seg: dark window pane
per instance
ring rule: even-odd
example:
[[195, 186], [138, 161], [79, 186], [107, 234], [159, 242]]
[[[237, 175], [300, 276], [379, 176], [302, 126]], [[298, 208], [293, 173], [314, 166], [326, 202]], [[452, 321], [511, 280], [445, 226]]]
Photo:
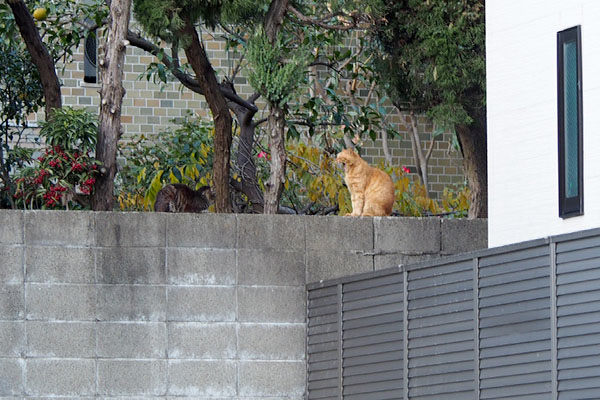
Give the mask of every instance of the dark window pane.
[[578, 196], [578, 105], [578, 99], [577, 84], [578, 80], [577, 71], [577, 46], [575, 40], [564, 44], [564, 87], [565, 92], [564, 107], [565, 163], [565, 193], [567, 198]]

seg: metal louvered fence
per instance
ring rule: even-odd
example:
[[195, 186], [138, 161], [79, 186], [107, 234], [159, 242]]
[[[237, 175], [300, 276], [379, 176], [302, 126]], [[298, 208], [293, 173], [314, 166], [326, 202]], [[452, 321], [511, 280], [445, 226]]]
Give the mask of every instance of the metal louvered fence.
[[421, 400], [516, 399], [541, 400], [600, 399], [600, 229], [544, 239], [360, 275], [308, 285], [308, 368], [307, 391], [309, 400], [325, 399], [370, 400], [401, 399]]

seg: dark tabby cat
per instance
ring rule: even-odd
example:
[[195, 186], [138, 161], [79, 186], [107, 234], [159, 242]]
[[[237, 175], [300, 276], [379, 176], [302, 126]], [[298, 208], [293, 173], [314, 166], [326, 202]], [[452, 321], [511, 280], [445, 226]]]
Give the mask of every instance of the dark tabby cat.
[[158, 192], [154, 206], [154, 210], [158, 212], [177, 212], [200, 213], [208, 208], [212, 199], [212, 194], [210, 190], [210, 186], [203, 186], [196, 191], [183, 184], [168, 184]]

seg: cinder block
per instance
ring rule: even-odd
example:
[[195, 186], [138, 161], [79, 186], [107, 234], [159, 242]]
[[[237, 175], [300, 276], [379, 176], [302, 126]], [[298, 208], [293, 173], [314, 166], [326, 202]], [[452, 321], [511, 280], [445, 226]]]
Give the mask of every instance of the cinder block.
[[223, 249], [169, 248], [167, 257], [168, 273], [168, 283], [178, 285], [234, 285], [236, 282], [236, 257], [235, 250]]
[[27, 319], [34, 320], [58, 320], [81, 321], [89, 321], [95, 319], [96, 303], [96, 288], [92, 285], [81, 285], [65, 284], [57, 285], [35, 284], [26, 284], [27, 309], [26, 311]]
[[24, 309], [24, 293], [22, 284], [2, 284], [0, 287], [0, 320], [12, 320], [21, 319], [25, 316]]
[[167, 300], [165, 287], [155, 286], [121, 285], [98, 285], [97, 319], [101, 321], [166, 321]]
[[25, 243], [29, 245], [54, 246], [59, 245], [82, 246], [87, 247], [95, 245], [94, 232], [94, 213], [86, 211], [27, 211], [25, 214]]
[[392, 251], [407, 255], [417, 255], [439, 253], [441, 249], [441, 237], [440, 218], [408, 218], [386, 217], [376, 217], [374, 220], [375, 232], [375, 250]]
[[355, 274], [373, 271], [373, 259], [372, 250], [364, 252], [358, 251], [313, 250], [307, 249], [306, 260], [307, 258], [307, 281], [308, 283], [337, 278]]
[[373, 249], [373, 217], [350, 217], [328, 216], [306, 217], [306, 248], [308, 254], [312, 250], [320, 250], [327, 251], [356, 250], [369, 251]]
[[442, 236], [442, 241], [441, 250], [443, 255], [447, 255], [468, 252], [487, 248], [488, 244], [487, 240], [488, 230], [487, 219], [475, 219], [471, 220], [463, 219], [442, 219], [441, 224]]
[[0, 321], [0, 357], [20, 357], [25, 349], [25, 327], [24, 322], [12, 321]]
[[26, 272], [26, 280], [29, 282], [52, 283], [94, 283], [95, 279], [95, 261], [94, 250], [90, 248], [56, 247], [28, 247], [25, 252]]
[[98, 380], [97, 385], [98, 394], [102, 395], [117, 396], [126, 395], [149, 396], [162, 396], [166, 395], [167, 387], [167, 362], [162, 360], [143, 361], [133, 360], [98, 360]]
[[25, 362], [21, 359], [12, 359], [0, 358], [0, 396], [20, 396], [20, 398], [24, 398], [24, 383], [23, 379], [25, 367]]
[[265, 215], [241, 214], [237, 215], [238, 223], [238, 248], [243, 249], [267, 249], [290, 250], [299, 250], [303, 251], [305, 247], [305, 231], [304, 222], [305, 218], [299, 216], [281, 215]]
[[0, 245], [0, 258], [1, 262], [0, 273], [0, 283], [10, 283], [17, 284], [23, 282], [23, 274], [24, 247], [18, 246], [10, 246]]
[[60, 360], [28, 359], [26, 370], [27, 381], [26, 393], [31, 396], [89, 396], [95, 394], [96, 373], [95, 362], [92, 360]]
[[238, 290], [238, 320], [244, 322], [290, 323], [305, 322], [306, 305], [304, 285], [301, 287], [240, 287]]
[[23, 230], [24, 222], [24, 216], [25, 212], [12, 210], [0, 210], [0, 244], [24, 244], [24, 228]]
[[265, 285], [286, 286], [301, 285], [305, 284], [305, 276], [306, 272], [305, 263], [305, 253], [300, 251], [262, 250], [240, 249], [238, 252], [238, 283], [242, 285]]
[[237, 348], [236, 327], [234, 323], [212, 323], [208, 324], [200, 323], [169, 323], [168, 329], [169, 345], [169, 358], [174, 359], [182, 358], [191, 359], [231, 359], [236, 357]]
[[234, 321], [236, 316], [235, 293], [235, 287], [168, 287], [168, 321], [187, 322], [215, 321], [222, 322]]
[[306, 329], [304, 324], [240, 324], [238, 333], [239, 341], [239, 359], [268, 360], [303, 360], [305, 357], [305, 351]]
[[109, 284], [164, 284], [166, 280], [165, 251], [164, 248], [114, 247], [116, 248], [106, 248], [98, 250], [97, 264], [98, 283]]
[[304, 362], [262, 361], [240, 361], [239, 384], [239, 395], [244, 396], [303, 396], [305, 392], [306, 366]]
[[237, 370], [235, 361], [201, 361], [169, 361], [169, 395], [178, 396], [214, 397], [221, 396], [236, 396], [236, 382]]
[[78, 358], [91, 358], [95, 357], [96, 338], [95, 330], [95, 326], [93, 322], [41, 322], [27, 321], [27, 357], [55, 357]]
[[201, 214], [167, 214], [167, 242], [169, 247], [191, 247], [202, 248], [231, 249], [236, 247], [236, 216], [232, 215], [203, 213]]
[[166, 324], [161, 322], [129, 322], [127, 323], [102, 323], [98, 324], [97, 342], [97, 356], [107, 358], [165, 358], [167, 353], [167, 333]]
[[129, 212], [125, 213], [117, 212], [104, 212], [100, 213], [94, 213], [96, 225], [96, 240], [98, 246], [113, 247], [164, 247], [165, 243], [166, 215], [162, 213], [147, 213]]

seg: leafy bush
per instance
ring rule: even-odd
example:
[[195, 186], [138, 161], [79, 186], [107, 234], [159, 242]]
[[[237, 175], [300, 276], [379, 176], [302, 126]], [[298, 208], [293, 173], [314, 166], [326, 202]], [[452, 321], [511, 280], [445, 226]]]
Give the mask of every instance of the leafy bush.
[[121, 210], [151, 210], [158, 192], [166, 183], [183, 183], [195, 188], [210, 184], [212, 168], [212, 146], [214, 131], [211, 124], [200, 120], [193, 119], [188, 116], [183, 122], [180, 128], [159, 133], [155, 138], [149, 138], [143, 135], [126, 142], [120, 148], [120, 154], [126, 158], [126, 163], [120, 170], [117, 176], [117, 196]]
[[89, 197], [92, 193], [98, 172], [99, 163], [90, 156], [97, 139], [97, 120], [94, 115], [84, 110], [77, 110], [66, 107], [62, 109], [56, 109], [49, 121], [42, 123], [40, 135], [48, 145], [42, 155], [33, 161], [33, 165], [22, 169], [16, 182], [17, 188], [14, 197], [20, 208], [62, 209], [67, 208], [89, 208]]

